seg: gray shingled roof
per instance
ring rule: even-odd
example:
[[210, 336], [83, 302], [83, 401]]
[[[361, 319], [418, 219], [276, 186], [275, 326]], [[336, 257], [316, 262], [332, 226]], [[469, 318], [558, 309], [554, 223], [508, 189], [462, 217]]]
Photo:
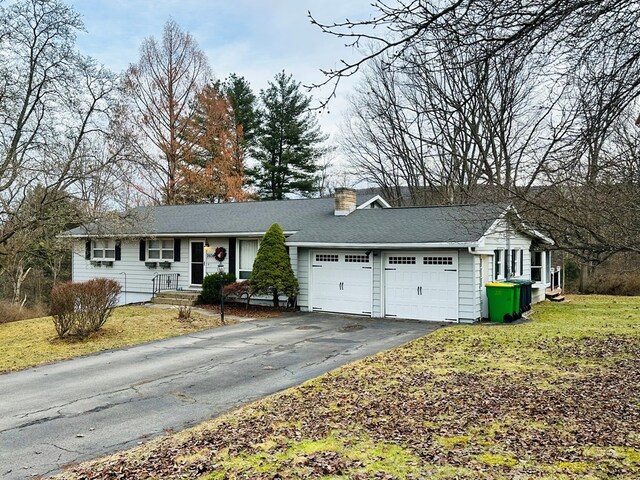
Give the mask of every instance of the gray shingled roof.
[[321, 221], [290, 236], [287, 243], [295, 244], [301, 243], [310, 244], [314, 243], [345, 244], [383, 244], [396, 243], [400, 244], [421, 243], [472, 243], [480, 239], [493, 223], [505, 211], [505, 206], [495, 205], [476, 205], [474, 206], [444, 206], [357, 210], [346, 217], [326, 217]]
[[[82, 226], [66, 232], [66, 235], [81, 236], [110, 235], [124, 234], [129, 235], [197, 234], [264, 233], [272, 224], [277, 223], [287, 232], [297, 231], [314, 225], [328, 216], [333, 216], [335, 198], [309, 199], [231, 203], [159, 206], [136, 209], [128, 220]], [[358, 196], [358, 204], [360, 205], [375, 197], [375, 195]]]
[[[334, 217], [334, 198], [315, 199], [151, 207], [137, 210], [133, 216], [133, 221], [98, 225], [85, 226], [68, 231], [66, 235], [85, 236], [116, 235], [189, 235], [262, 234], [274, 223], [278, 223], [285, 232], [296, 232], [288, 238], [288, 243], [321, 244], [376, 244], [445, 243], [449, 242], [472, 243], [478, 240], [504, 211], [506, 207], [502, 205], [450, 206], [391, 208], [385, 209], [380, 208], [357, 210], [344, 217]], [[373, 196], [358, 198], [359, 205], [370, 200]]]

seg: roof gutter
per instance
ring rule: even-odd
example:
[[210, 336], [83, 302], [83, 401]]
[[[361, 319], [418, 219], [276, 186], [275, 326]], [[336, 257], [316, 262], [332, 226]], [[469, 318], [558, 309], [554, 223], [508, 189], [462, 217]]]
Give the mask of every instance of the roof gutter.
[[[184, 238], [188, 237], [193, 238], [215, 238], [238, 237], [262, 237], [267, 232], [237, 232], [221, 233], [192, 232], [188, 233], [144, 233], [128, 234], [124, 233], [116, 234], [106, 234], [92, 233], [67, 235], [63, 234], [57, 236], [61, 238], [73, 238], [77, 239], [88, 238], [114, 238], [118, 239], [135, 238]], [[296, 234], [298, 231], [284, 231], [285, 236]]]
[[404, 243], [349, 243], [329, 242], [325, 243], [319, 242], [300, 242], [292, 241], [286, 243], [287, 246], [294, 247], [308, 247], [331, 248], [337, 248], [354, 249], [361, 248], [384, 249], [397, 249], [420, 248], [471, 248], [477, 246], [477, 242], [434, 242], [430, 243], [426, 242]]

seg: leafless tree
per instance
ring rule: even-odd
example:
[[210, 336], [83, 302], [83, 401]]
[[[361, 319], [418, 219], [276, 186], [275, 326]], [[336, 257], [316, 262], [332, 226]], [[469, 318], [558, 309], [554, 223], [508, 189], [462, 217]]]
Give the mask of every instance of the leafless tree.
[[186, 138], [185, 131], [193, 114], [193, 105], [197, 94], [209, 79], [210, 72], [206, 56], [189, 33], [183, 31], [174, 20], [169, 20], [165, 25], [162, 37], [159, 41], [152, 37], [145, 39], [140, 48], [140, 57], [137, 63], [131, 65], [125, 75], [125, 86], [132, 115], [127, 121], [125, 129], [135, 130], [138, 138], [132, 144], [139, 161], [137, 189], [156, 203], [174, 204], [178, 199], [179, 181], [178, 168], [190, 146]]
[[445, 202], [502, 198], [517, 205], [529, 224], [552, 236], [560, 246], [593, 265], [620, 251], [636, 251], [640, 248], [637, 182], [635, 136], [630, 129], [639, 109], [640, 88], [639, 11], [635, 3], [627, 0], [579, 1], [546, 0], [525, 4], [513, 1], [472, 0], [433, 2], [418, 0], [398, 3], [374, 2], [374, 15], [363, 21], [321, 24], [312, 18], [326, 33], [346, 38], [363, 52], [359, 58], [327, 72], [323, 84], [336, 82], [368, 65], [367, 75], [358, 97], [347, 138], [349, 153], [361, 163], [355, 165], [370, 181], [390, 190], [410, 189], [410, 203], [433, 201], [412, 193], [424, 187]]
[[[46, 221], [49, 207], [67, 196], [76, 194], [77, 182], [101, 171], [110, 159], [96, 156], [92, 146], [107, 138], [112, 100], [116, 91], [116, 83], [112, 74], [89, 58], [81, 56], [74, 50], [76, 33], [82, 29], [82, 24], [77, 14], [59, 0], [21, 0], [0, 9], [0, 164], [0, 246], [22, 231], [31, 229]], [[38, 209], [29, 206], [29, 214], [23, 214], [26, 197], [37, 186], [42, 193]]]
[[527, 188], [536, 181], [547, 160], [546, 151], [538, 140], [541, 135], [556, 139], [560, 130], [551, 131], [549, 123], [554, 107], [553, 101], [543, 105], [533, 101], [543, 93], [537, 74], [542, 66], [541, 62], [529, 62], [512, 52], [503, 52], [490, 58], [483, 57], [475, 48], [466, 50], [443, 48], [435, 55], [424, 55], [417, 47], [403, 70], [390, 68], [384, 58], [373, 59], [366, 69], [364, 79], [352, 100], [351, 118], [346, 127], [343, 144], [358, 173], [367, 181], [380, 186], [390, 198], [402, 203], [402, 191], [408, 192], [405, 200], [411, 204], [464, 202], [488, 190], [477, 186], [499, 186], [491, 192], [506, 194], [518, 184]]
[[[640, 51], [636, 48], [640, 13], [634, 0], [544, 0], [526, 3], [510, 0], [498, 2], [491, 0], [412, 0], [398, 3], [377, 0], [371, 4], [372, 12], [367, 18], [334, 22], [322, 22], [309, 12], [311, 22], [329, 35], [344, 39], [347, 46], [360, 48], [363, 53], [353, 61], [342, 61], [340, 67], [324, 70], [326, 77], [319, 85], [333, 84], [335, 89], [341, 78], [355, 74], [373, 58], [386, 56], [391, 64], [400, 65], [410, 58], [413, 46], [430, 42], [434, 31], [463, 40], [463, 46], [472, 46], [480, 41], [484, 46], [485, 56], [490, 57], [502, 50], [513, 47], [525, 54], [532, 51], [543, 51], [555, 56], [562, 54], [598, 50], [604, 42], [616, 43], [618, 47], [631, 53], [628, 61], [635, 62], [640, 58]], [[452, 49], [460, 48], [458, 41], [441, 47]]]

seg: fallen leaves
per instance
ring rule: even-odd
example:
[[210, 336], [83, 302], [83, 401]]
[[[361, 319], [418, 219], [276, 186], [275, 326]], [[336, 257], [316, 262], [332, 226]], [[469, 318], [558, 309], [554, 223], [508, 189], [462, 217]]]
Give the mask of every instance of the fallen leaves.
[[[495, 328], [473, 326], [448, 329], [393, 350], [347, 366], [305, 384], [239, 410], [178, 436], [160, 439], [135, 450], [73, 468], [69, 475], [80, 480], [157, 478], [262, 479], [319, 478], [384, 479], [407, 478], [514, 479], [537, 477], [559, 478], [640, 478], [640, 335], [640, 313], [617, 324], [614, 317], [602, 327], [591, 319], [576, 316], [571, 323], [558, 323], [546, 329], [539, 322]], [[608, 315], [616, 316], [616, 311], [607, 305]], [[571, 302], [579, 308], [584, 300]]]

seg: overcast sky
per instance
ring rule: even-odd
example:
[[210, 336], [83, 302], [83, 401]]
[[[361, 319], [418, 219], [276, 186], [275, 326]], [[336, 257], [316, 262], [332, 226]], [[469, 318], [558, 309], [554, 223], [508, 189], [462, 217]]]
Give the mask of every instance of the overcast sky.
[[[372, 13], [369, 0], [117, 0], [67, 0], [83, 18], [87, 32], [79, 36], [78, 43], [81, 51], [92, 56], [118, 73], [137, 60], [140, 43], [146, 36], [160, 37], [164, 24], [170, 16], [184, 29], [193, 35], [207, 55], [216, 78], [223, 79], [231, 73], [243, 76], [250, 82], [256, 94], [278, 72], [284, 69], [304, 84], [317, 83], [324, 79], [319, 69], [336, 66], [340, 59], [354, 58], [355, 52], [344, 46], [344, 41], [324, 34], [309, 22], [306, 14], [310, 10], [319, 21], [328, 22], [367, 17]], [[353, 85], [353, 80], [342, 84], [337, 99], [332, 102], [328, 111], [321, 115], [321, 124], [325, 132], [335, 136], [342, 120], [346, 96]], [[314, 99], [329, 94], [325, 91], [313, 91]]]

